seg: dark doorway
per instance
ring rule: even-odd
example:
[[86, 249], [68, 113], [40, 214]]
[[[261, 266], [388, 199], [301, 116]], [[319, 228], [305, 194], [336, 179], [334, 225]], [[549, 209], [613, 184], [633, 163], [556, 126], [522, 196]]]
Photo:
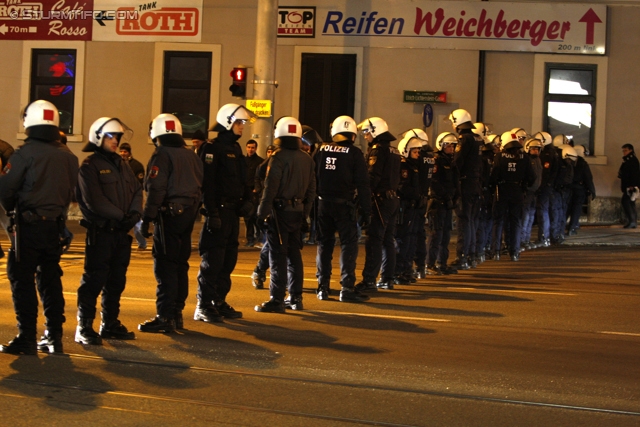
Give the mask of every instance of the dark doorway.
[[302, 53], [299, 119], [302, 124], [310, 126], [316, 130], [325, 141], [331, 141], [330, 130], [330, 125], [335, 118], [341, 115], [349, 115], [353, 118], [355, 99], [356, 64], [357, 54], [328, 54]]

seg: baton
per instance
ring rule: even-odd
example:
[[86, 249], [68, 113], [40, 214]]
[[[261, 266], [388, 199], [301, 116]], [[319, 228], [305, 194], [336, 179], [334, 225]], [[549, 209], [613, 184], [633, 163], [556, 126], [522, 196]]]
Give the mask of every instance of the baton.
[[164, 223], [163, 216], [162, 212], [164, 212], [164, 208], [162, 211], [158, 213], [157, 226], [159, 233], [159, 239], [162, 249], [164, 255], [166, 255], [166, 247], [164, 231]]
[[272, 209], [272, 213], [273, 219], [276, 225], [276, 230], [277, 232], [280, 245], [282, 246], [283, 243], [282, 240], [280, 229], [275, 209]]

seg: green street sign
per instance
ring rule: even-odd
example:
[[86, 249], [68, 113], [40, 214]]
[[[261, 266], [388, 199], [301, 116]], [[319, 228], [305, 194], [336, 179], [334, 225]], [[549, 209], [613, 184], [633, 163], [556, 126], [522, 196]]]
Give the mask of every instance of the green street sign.
[[447, 103], [447, 92], [423, 91], [410, 91], [404, 90], [403, 102], [418, 103]]

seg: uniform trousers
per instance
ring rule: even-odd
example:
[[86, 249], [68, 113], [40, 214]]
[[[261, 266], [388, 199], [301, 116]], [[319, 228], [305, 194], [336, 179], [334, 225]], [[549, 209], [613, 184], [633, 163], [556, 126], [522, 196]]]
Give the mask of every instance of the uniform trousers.
[[301, 228], [304, 215], [302, 211], [288, 211], [282, 210], [275, 212], [274, 218], [278, 222], [272, 221], [267, 231], [267, 240], [269, 247], [270, 273], [270, 294], [273, 299], [283, 301], [287, 290], [292, 298], [302, 295], [304, 275], [301, 251], [302, 247]]
[[366, 252], [364, 269], [362, 274], [364, 281], [368, 283], [375, 282], [377, 275], [381, 270], [381, 281], [389, 281], [393, 280], [395, 273], [396, 258], [395, 237], [395, 226], [399, 204], [399, 198], [382, 198], [374, 197], [371, 223], [367, 231], [367, 239], [365, 245]]
[[445, 204], [432, 198], [430, 202], [427, 214], [429, 222], [429, 235], [427, 241], [428, 252], [427, 259], [427, 267], [431, 267], [435, 266], [437, 261], [442, 266], [446, 266], [449, 258], [449, 247], [452, 223], [452, 209], [446, 208]]
[[418, 241], [418, 233], [420, 227], [424, 228], [424, 222], [420, 214], [420, 210], [416, 208], [406, 208], [404, 210], [402, 223], [396, 231], [396, 238], [399, 250], [397, 256], [395, 274], [410, 276], [412, 273], [413, 260], [416, 252]]

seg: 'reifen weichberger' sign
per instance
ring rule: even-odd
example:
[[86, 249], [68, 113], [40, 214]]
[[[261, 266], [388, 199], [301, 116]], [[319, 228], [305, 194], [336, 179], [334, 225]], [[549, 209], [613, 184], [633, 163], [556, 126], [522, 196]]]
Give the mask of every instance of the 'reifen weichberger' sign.
[[[605, 54], [607, 10], [605, 5], [574, 3], [530, 3], [396, 0], [351, 0], [339, 6], [318, 7], [316, 11], [316, 37], [312, 39], [279, 39], [279, 44], [291, 44], [420, 48], [546, 52], [581, 54]], [[304, 1], [291, 0], [289, 4], [298, 4], [302, 5]]]
[[[104, 10], [116, 10], [115, 19], [93, 24], [93, 41], [154, 41], [177, 42], [201, 42], [202, 14], [202, 0], [160, 0], [149, 2], [144, 2], [128, 0], [94, 0], [94, 8]], [[117, 19], [122, 16], [128, 19]]]

